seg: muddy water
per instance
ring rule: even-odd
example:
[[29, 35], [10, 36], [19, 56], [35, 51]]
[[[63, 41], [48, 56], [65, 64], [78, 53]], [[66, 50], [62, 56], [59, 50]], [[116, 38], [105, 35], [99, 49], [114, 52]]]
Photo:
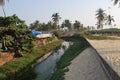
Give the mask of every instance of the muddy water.
[[49, 79], [52, 75], [53, 71], [54, 72], [56, 68], [56, 64], [59, 60], [60, 58], [64, 53], [66, 49], [67, 51], [67, 48], [71, 45], [73, 44], [70, 42], [63, 42], [62, 45], [58, 50], [53, 52], [52, 55], [51, 55], [45, 60], [41, 62], [36, 65], [34, 70], [37, 75], [36, 79], [34, 80], [49, 80]]

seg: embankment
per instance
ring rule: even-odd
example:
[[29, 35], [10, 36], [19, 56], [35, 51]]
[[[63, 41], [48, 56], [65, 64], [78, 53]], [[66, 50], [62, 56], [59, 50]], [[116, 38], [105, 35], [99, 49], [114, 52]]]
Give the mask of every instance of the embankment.
[[96, 50], [98, 57], [99, 55], [99, 61], [103, 69], [107, 76], [108, 76], [109, 80], [120, 80], [120, 79], [119, 75], [115, 72], [105, 60], [101, 57], [97, 51]]

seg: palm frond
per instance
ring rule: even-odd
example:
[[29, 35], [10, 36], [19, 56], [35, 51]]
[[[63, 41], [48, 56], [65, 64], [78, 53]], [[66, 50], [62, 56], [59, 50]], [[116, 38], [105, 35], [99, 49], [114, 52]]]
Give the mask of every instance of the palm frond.
[[111, 0], [114, 1], [114, 5], [115, 5], [120, 1], [118, 0]]

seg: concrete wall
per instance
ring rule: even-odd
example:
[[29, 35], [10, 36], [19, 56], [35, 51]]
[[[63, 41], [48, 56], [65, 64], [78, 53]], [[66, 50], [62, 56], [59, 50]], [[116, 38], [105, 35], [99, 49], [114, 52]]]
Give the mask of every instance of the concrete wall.
[[[95, 54], [99, 56], [99, 61], [101, 65], [101, 66], [106, 74], [108, 76], [109, 80], [120, 80], [120, 77], [119, 76], [108, 64], [99, 54], [96, 50], [97, 54]], [[94, 49], [94, 48], [93, 47], [93, 49]]]

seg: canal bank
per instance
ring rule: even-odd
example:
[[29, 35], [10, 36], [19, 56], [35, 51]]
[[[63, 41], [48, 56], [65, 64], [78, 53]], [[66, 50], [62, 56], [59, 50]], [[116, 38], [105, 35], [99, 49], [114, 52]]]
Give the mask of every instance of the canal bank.
[[25, 56], [18, 59], [15, 59], [11, 61], [10, 61], [4, 65], [2, 66], [0, 66], [0, 80], [32, 80], [36, 77], [36, 73], [35, 75], [33, 66], [34, 65], [36, 61], [37, 60], [42, 57], [49, 52], [57, 49], [61, 46], [62, 41], [53, 41], [55, 42], [46, 45], [41, 48], [41, 47], [34, 48], [33, 52], [31, 53], [26, 53], [26, 55], [23, 55]]
[[67, 37], [62, 38], [66, 41], [72, 41], [73, 43], [73, 45], [68, 48], [65, 52], [64, 54], [58, 62], [56, 66], [56, 70], [53, 74], [50, 80], [64, 80], [65, 71], [66, 72], [70, 71], [69, 70], [68, 66], [71, 65], [71, 61], [75, 59], [76, 57], [80, 55], [80, 53], [88, 47], [90, 46], [88, 42], [82, 37], [81, 37], [78, 35], [73, 35], [75, 36]]
[[51, 52], [39, 59], [38, 59], [34, 68], [34, 71], [37, 75], [35, 79], [33, 80], [45, 80], [50, 78], [56, 69], [56, 64], [64, 53], [69, 47], [69, 46], [73, 44], [70, 42], [68, 42], [64, 41], [59, 49], [55, 51]]
[[[80, 45], [76, 47], [75, 46], [79, 44], [77, 41], [81, 42], [80, 41], [82, 40], [76, 40], [79, 38], [74, 38], [76, 37], [72, 38], [72, 40], [74, 40], [76, 44], [74, 44], [68, 48], [68, 52], [67, 50], [63, 56], [62, 56], [60, 60], [57, 64], [57, 68], [50, 80], [120, 80], [120, 77], [118, 75], [107, 63], [99, 54], [93, 47], [87, 45], [86, 47], [82, 45], [81, 49], [80, 46]], [[84, 38], [83, 41], [84, 45], [87, 44], [89, 44]], [[77, 51], [75, 52], [73, 53], [75, 54], [72, 54], [75, 49]], [[69, 39], [70, 41], [70, 38]], [[80, 49], [77, 49], [78, 48]]]

